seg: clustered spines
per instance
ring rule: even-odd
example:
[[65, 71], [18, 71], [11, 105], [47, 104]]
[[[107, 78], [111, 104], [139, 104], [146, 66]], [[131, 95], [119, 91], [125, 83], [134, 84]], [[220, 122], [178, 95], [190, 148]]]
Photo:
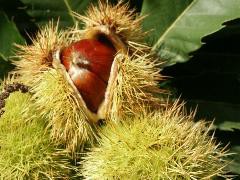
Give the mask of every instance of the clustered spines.
[[32, 44], [30, 45], [17, 45], [18, 49], [16, 53], [16, 58], [19, 60], [14, 61], [16, 68], [15, 72], [20, 75], [20, 79], [26, 83], [30, 85], [34, 79], [35, 75], [36, 77], [44, 71], [46, 71], [52, 68], [52, 59], [53, 61], [52, 55], [54, 51], [71, 43], [69, 39], [70, 34], [66, 31], [63, 30], [61, 31], [58, 30], [58, 23], [56, 23], [50, 22], [47, 26], [39, 31], [34, 39], [32, 39]]
[[110, 99], [108, 100], [111, 105], [107, 109], [108, 118], [111, 119], [117, 116], [121, 117], [127, 115], [135, 115], [142, 111], [141, 109], [144, 107], [155, 108], [160, 108], [163, 104], [157, 96], [163, 93], [163, 90], [159, 89], [158, 86], [159, 81], [163, 80], [163, 79], [159, 72], [160, 71], [157, 67], [158, 63], [152, 59], [151, 55], [145, 54], [144, 56], [140, 56], [136, 53], [129, 57], [128, 55], [118, 54], [115, 58], [114, 62], [115, 66], [116, 76], [110, 83], [113, 83], [111, 89], [108, 89]]
[[76, 13], [73, 14], [79, 19], [79, 20], [84, 22], [86, 31], [91, 30], [91, 28], [93, 28], [97, 26], [101, 27], [102, 26], [107, 26], [110, 30], [117, 34], [124, 43], [128, 44], [128, 41], [141, 42], [143, 38], [144, 34], [144, 33], [141, 29], [140, 24], [144, 17], [137, 17], [135, 11], [130, 9], [128, 4], [127, 3], [123, 3], [123, 1], [119, 1], [117, 5], [112, 5], [108, 3], [103, 2], [99, 2], [99, 6], [98, 7], [93, 5], [89, 8], [85, 16], [80, 15]]
[[164, 111], [157, 111], [150, 113], [146, 111], [132, 118], [127, 117], [122, 122], [108, 123], [103, 129], [99, 139], [99, 145], [92, 148], [90, 152], [86, 155], [81, 163], [83, 167], [82, 175], [87, 179], [139, 179], [209, 179], [218, 175], [225, 177], [226, 170], [224, 169], [227, 163], [224, 159], [226, 155], [225, 149], [220, 147], [220, 144], [215, 143], [213, 136], [209, 136], [209, 130], [205, 122], [201, 121], [194, 123], [192, 115], [188, 115], [184, 113], [182, 104], [178, 105], [174, 104], [171, 108]]
[[46, 119], [39, 116], [37, 117], [38, 111], [31, 99], [31, 93], [23, 93], [16, 91], [11, 93], [6, 102], [6, 111], [1, 118], [0, 125], [0, 140], [1, 144], [0, 153], [0, 179], [17, 179], [21, 180], [28, 179], [53, 179], [58, 178], [62, 179], [66, 178], [70, 178], [72, 172], [76, 171], [76, 166], [73, 165], [67, 151], [62, 149], [50, 139], [49, 131], [46, 131]]
[[[82, 111], [81, 106], [72, 89], [66, 79], [62, 78], [60, 71], [58, 70], [56, 76], [53, 61], [55, 53], [59, 51], [76, 40], [75, 38], [81, 37], [81, 33], [79, 31], [75, 34], [76, 27], [70, 31], [58, 31], [58, 25], [55, 26], [53, 22], [51, 22], [37, 34], [36, 39], [32, 39], [33, 44], [28, 46], [18, 46], [19, 50], [16, 56], [20, 60], [14, 62], [16, 66], [15, 74], [18, 74], [17, 79], [32, 87], [30, 91], [33, 93], [33, 100], [38, 107], [40, 116], [48, 117], [49, 121], [48, 127], [52, 129], [51, 133], [51, 137], [57, 142], [64, 144], [67, 149], [73, 154], [78, 151], [81, 151], [87, 142], [91, 144], [94, 138], [94, 125], [90, 123], [84, 112]], [[47, 73], [51, 78], [51, 80], [45, 78]], [[61, 91], [60, 97], [58, 93], [53, 93], [57, 90]], [[68, 110], [62, 113], [62, 109]], [[62, 106], [67, 104], [67, 108]], [[62, 72], [63, 75], [66, 72]]]
[[10, 94], [16, 91], [21, 91], [19, 92], [25, 93], [29, 92], [29, 87], [21, 83], [15, 82], [11, 84], [7, 84], [3, 87], [4, 91], [0, 94], [0, 117], [2, 116], [5, 111], [3, 108], [4, 108], [6, 99], [8, 98]]
[[42, 116], [47, 116], [49, 120], [48, 125], [49, 129], [51, 129], [51, 137], [57, 142], [64, 145], [73, 155], [75, 155], [83, 150], [85, 144], [87, 143], [92, 144], [95, 138], [95, 129], [94, 124], [91, 123], [86, 115], [82, 110], [81, 105], [75, 95], [75, 93], [62, 74], [58, 70], [52, 69], [51, 71], [43, 73], [36, 82], [32, 85], [32, 90], [34, 93], [33, 98], [40, 111]]

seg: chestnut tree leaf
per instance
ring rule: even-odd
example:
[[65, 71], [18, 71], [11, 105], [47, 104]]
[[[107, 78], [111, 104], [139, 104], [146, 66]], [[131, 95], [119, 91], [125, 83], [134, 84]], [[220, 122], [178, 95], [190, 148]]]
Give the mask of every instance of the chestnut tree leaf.
[[9, 20], [5, 13], [2, 11], [0, 11], [0, 54], [0, 79], [4, 77], [7, 73], [8, 72], [13, 69], [13, 65], [10, 63], [9, 58], [11, 56], [15, 53], [13, 51], [14, 49], [14, 44], [21, 44], [25, 42], [24, 38], [21, 36], [17, 28], [13, 22]]
[[72, 11], [83, 14], [83, 13], [89, 5], [91, 3], [93, 3], [97, 1], [95, 0], [21, 0], [25, 5], [26, 10], [28, 14], [32, 17], [32, 21], [34, 21], [37, 25], [42, 26], [43, 26], [48, 23], [52, 19], [56, 21], [59, 19], [59, 25], [61, 28], [66, 27], [70, 27], [74, 25], [76, 21], [76, 20], [72, 15]]
[[[13, 55], [14, 42], [15, 43], [20, 44], [24, 43], [24, 39], [20, 34], [17, 28], [14, 23], [10, 21], [4, 12], [0, 11], [0, 43], [0, 55], [3, 60], [8, 61], [9, 56]], [[1, 67], [1, 63], [0, 61], [0, 65]]]
[[148, 43], [154, 44], [158, 39], [180, 15], [184, 10], [192, 1], [193, 0], [186, 0], [179, 2], [179, 0], [170, 0], [172, 1], [166, 0], [144, 0], [143, 3], [142, 7], [141, 14], [146, 16], [143, 22], [142, 26], [145, 31], [149, 31], [149, 33], [146, 40], [150, 42]]
[[[149, 14], [149, 16], [144, 23], [146, 28], [150, 29], [154, 28], [154, 33], [150, 34], [154, 36], [152, 39], [154, 45], [152, 50], [157, 53], [160, 58], [165, 60], [167, 65], [172, 65], [178, 62], [183, 62], [187, 61], [191, 57], [189, 53], [194, 51], [201, 47], [202, 43], [201, 39], [205, 36], [215, 32], [224, 27], [223, 23], [233, 19], [240, 18], [240, 0], [200, 0], [184, 1], [170, 0], [172, 1], [164, 0], [144, 0], [142, 11], [142, 15]], [[150, 23], [151, 20], [154, 23]], [[167, 14], [164, 12], [168, 12]]]

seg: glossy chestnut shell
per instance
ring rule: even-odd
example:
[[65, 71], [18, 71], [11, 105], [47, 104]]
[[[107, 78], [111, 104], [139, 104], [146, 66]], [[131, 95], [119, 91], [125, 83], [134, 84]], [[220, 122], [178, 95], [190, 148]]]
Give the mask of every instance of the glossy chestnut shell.
[[101, 103], [103, 102], [105, 93], [108, 83], [112, 63], [114, 59], [116, 52], [115, 48], [109, 42], [102, 39], [82, 39], [82, 40], [75, 42], [71, 44], [67, 47], [63, 48], [60, 55], [61, 62], [65, 67], [66, 70], [74, 84], [80, 93], [88, 108], [92, 112], [96, 113]]

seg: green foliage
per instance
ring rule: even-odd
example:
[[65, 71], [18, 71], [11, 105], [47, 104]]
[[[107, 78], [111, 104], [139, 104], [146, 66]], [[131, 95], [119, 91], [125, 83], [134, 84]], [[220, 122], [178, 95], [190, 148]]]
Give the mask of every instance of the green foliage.
[[55, 21], [59, 19], [59, 27], [62, 28], [67, 28], [73, 26], [76, 22], [75, 18], [72, 16], [72, 12], [70, 11], [74, 11], [82, 14], [86, 9], [90, 3], [90, 2], [94, 2], [94, 0], [88, 1], [90, 0], [50, 0], [52, 1], [46, 0], [21, 0], [27, 7], [27, 12], [33, 19], [33, 20], [37, 25], [42, 26], [46, 25], [49, 21], [49, 20], [54, 19]]
[[[152, 28], [156, 28], [156, 33], [151, 35], [155, 35], [158, 39], [153, 47], [153, 50], [156, 51], [160, 58], [167, 60], [167, 64], [170, 65], [174, 64], [177, 62], [184, 62], [190, 59], [189, 53], [194, 51], [201, 47], [202, 44], [201, 39], [205, 36], [214, 32], [215, 32], [223, 27], [222, 24], [227, 21], [240, 17], [240, 8], [239, 1], [233, 0], [215, 0], [211, 1], [207, 0], [194, 0], [186, 6], [186, 3], [191, 1], [184, 1], [184, 3], [177, 1], [161, 1], [155, 0], [157, 2], [146, 0], [143, 6], [144, 14], [148, 13], [155, 14], [154, 16], [149, 16], [148, 21], [153, 22], [150, 24], [146, 24], [145, 27], [147, 29]], [[174, 14], [167, 18], [164, 18], [170, 14]], [[161, 5], [162, 7], [160, 10], [157, 5]], [[161, 25], [163, 21], [163, 27], [157, 28]], [[163, 15], [161, 14], [167, 11], [167, 13]], [[156, 14], [160, 16], [156, 19]], [[167, 9], [163, 9], [165, 6], [167, 6]], [[157, 27], [154, 26], [158, 23]], [[180, 14], [180, 9], [182, 11]], [[155, 8], [151, 7], [155, 6]], [[162, 12], [159, 14], [158, 12]], [[174, 20], [173, 15], [175, 18]]]
[[189, 5], [193, 0], [185, 0], [180, 2], [179, 0], [170, 0], [172, 1], [166, 0], [144, 0], [143, 2], [141, 14], [143, 15], [147, 15], [143, 23], [143, 29], [150, 32], [149, 36], [147, 37], [152, 44], [156, 43], [159, 37], [163, 35], [171, 25]]
[[13, 55], [13, 44], [15, 43], [20, 44], [24, 42], [24, 40], [18, 31], [14, 23], [9, 21], [6, 15], [3, 11], [0, 11], [0, 28], [1, 26], [0, 33], [0, 57], [6, 60], [10, 57], [9, 56]]
[[2, 78], [8, 71], [12, 70], [13, 67], [8, 59], [9, 57], [13, 55], [14, 43], [21, 44], [24, 42], [24, 39], [20, 34], [14, 23], [10, 21], [9, 20], [4, 12], [0, 10], [0, 43], [0, 78]]

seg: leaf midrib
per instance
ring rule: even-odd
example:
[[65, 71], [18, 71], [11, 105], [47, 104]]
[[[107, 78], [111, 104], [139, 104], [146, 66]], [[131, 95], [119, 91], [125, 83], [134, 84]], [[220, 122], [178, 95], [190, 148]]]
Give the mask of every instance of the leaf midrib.
[[170, 31], [175, 25], [185, 14], [196, 2], [198, 0], [193, 0], [189, 5], [178, 17], [171, 25], [163, 34], [155, 44], [152, 49], [155, 50], [158, 46], [165, 38]]

